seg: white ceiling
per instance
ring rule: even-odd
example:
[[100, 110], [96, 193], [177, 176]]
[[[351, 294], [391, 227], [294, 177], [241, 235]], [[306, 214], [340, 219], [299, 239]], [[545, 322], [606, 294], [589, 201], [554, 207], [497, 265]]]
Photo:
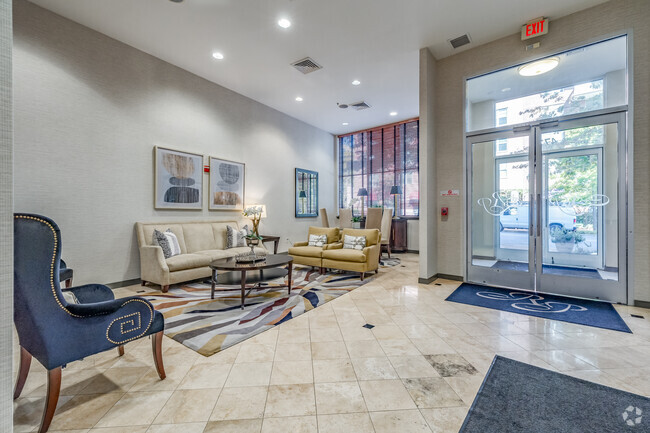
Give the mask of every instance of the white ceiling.
[[[418, 52], [421, 47], [429, 47], [437, 59], [454, 53], [447, 40], [469, 32], [472, 43], [457, 52], [518, 32], [523, 23], [541, 15], [552, 20], [597, 4], [606, 0], [403, 0], [186, 0], [179, 4], [166, 0], [30, 0], [36, 4], [289, 115], [334, 134], [349, 132], [418, 116]], [[288, 65], [307, 56], [320, 63], [323, 69], [304, 76]], [[336, 103], [352, 103], [365, 100], [372, 108], [362, 111], [338, 108]], [[287, 17], [294, 25], [283, 30], [276, 24], [280, 17]], [[211, 55], [215, 51], [223, 52], [225, 58], [217, 62]], [[350, 84], [355, 79], [362, 81], [360, 87]], [[296, 95], [305, 98], [301, 104], [295, 101]], [[398, 116], [390, 117], [390, 111], [396, 111]]]

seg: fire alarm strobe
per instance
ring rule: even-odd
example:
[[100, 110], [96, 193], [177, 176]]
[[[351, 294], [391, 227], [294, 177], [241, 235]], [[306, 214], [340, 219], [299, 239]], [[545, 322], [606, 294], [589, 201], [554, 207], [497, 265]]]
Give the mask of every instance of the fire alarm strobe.
[[441, 210], [441, 216], [448, 216], [448, 207], [442, 207]]

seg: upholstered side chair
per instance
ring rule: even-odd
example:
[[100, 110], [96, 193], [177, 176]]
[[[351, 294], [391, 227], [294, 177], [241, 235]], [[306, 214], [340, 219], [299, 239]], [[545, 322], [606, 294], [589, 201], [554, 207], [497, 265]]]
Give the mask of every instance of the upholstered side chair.
[[330, 226], [326, 208], [321, 208], [320, 210], [322, 221], [322, 227], [329, 228]]
[[385, 209], [381, 208], [375, 208], [371, 207], [367, 209], [367, 213], [365, 225], [365, 229], [374, 229], [381, 230], [381, 225], [382, 215]]
[[339, 226], [341, 229], [348, 228], [352, 228], [353, 224], [352, 223], [352, 218], [353, 216], [352, 209], [344, 208], [340, 208], [339, 211]]
[[59, 282], [64, 283], [66, 288], [71, 288], [73, 281], [73, 276], [74, 274], [73, 269], [69, 268], [63, 259], [60, 261]]
[[391, 256], [391, 249], [390, 245], [392, 224], [392, 209], [385, 209], [382, 217], [381, 224], [381, 246], [383, 252], [384, 246], [386, 249], [388, 254], [388, 258], [392, 257]]
[[151, 334], [155, 365], [161, 380], [166, 378], [162, 358], [162, 344], [164, 321], [162, 314], [156, 311], [147, 300], [137, 297], [115, 299], [112, 291], [106, 286], [98, 284], [89, 284], [71, 288], [67, 290], [78, 303], [69, 303], [61, 290], [59, 278], [60, 273], [61, 235], [58, 227], [52, 220], [42, 216], [29, 214], [15, 214], [14, 225], [14, 321], [17, 331], [21, 350], [19, 371], [14, 392], [14, 400], [20, 396], [29, 372], [32, 357], [36, 358], [47, 370], [47, 394], [39, 432], [43, 433], [48, 430], [56, 408], [60, 392], [62, 367], [69, 363], [106, 350], [117, 348], [120, 355], [124, 353], [123, 344]]

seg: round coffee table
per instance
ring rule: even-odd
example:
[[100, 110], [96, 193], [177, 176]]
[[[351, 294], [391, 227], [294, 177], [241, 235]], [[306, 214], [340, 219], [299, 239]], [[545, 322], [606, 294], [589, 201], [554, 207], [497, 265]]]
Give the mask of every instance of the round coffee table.
[[254, 262], [237, 262], [234, 257], [215, 260], [209, 265], [212, 270], [211, 285], [211, 299], [214, 299], [214, 295], [217, 282], [226, 283], [222, 278], [218, 278], [218, 271], [241, 272], [240, 284], [241, 286], [241, 309], [244, 309], [245, 303], [245, 298], [255, 289], [265, 289], [264, 282], [284, 276], [283, 270], [272, 269], [286, 266], [288, 271], [288, 280], [286, 285], [277, 286], [277, 288], [282, 288], [287, 287], [289, 295], [291, 292], [293, 258], [287, 254], [278, 254], [276, 255], [268, 255], [265, 260]]

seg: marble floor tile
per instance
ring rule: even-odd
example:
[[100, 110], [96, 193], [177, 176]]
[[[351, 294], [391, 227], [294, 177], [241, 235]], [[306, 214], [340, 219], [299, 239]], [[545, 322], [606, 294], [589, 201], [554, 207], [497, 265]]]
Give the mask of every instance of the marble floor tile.
[[110, 409], [94, 426], [97, 427], [109, 427], [130, 426], [145, 425], [152, 424], [158, 414], [172, 395], [171, 391], [161, 391], [157, 392], [146, 392], [130, 393], [124, 394], [122, 398], [113, 405]]
[[357, 380], [368, 380], [391, 379], [396, 379], [399, 377], [388, 358], [384, 356], [385, 357], [369, 358], [356, 358], [351, 360], [356, 374]]
[[316, 414], [316, 410], [314, 388], [314, 384], [297, 384], [293, 385], [274, 385], [269, 387], [264, 417], [284, 417], [314, 415]]
[[414, 379], [404, 379], [403, 383], [418, 408], [451, 407], [464, 405], [463, 401], [448, 383], [442, 378], [416, 378]]
[[316, 406], [318, 414], [335, 414], [359, 412], [366, 412], [367, 408], [358, 383], [353, 382], [319, 383], [315, 385], [315, 392]]
[[363, 413], [355, 413], [341, 414], [323, 415], [319, 414], [317, 418], [318, 424], [318, 433], [375, 433], [375, 431], [368, 412]]
[[288, 432], [305, 433], [318, 433], [317, 421], [315, 416], [304, 416], [300, 417], [270, 418], [264, 418], [261, 433], [284, 433]]
[[171, 424], [197, 422], [208, 421], [210, 416], [217, 401], [220, 391], [219, 389], [189, 389], [185, 390], [178, 390], [174, 392], [156, 418], [153, 424]]
[[210, 416], [210, 421], [215, 421], [241, 419], [254, 419], [263, 417], [267, 398], [268, 386], [256, 387], [224, 388], [219, 395], [217, 402]]
[[[248, 420], [236, 420], [214, 421], [208, 422], [203, 433], [260, 433], [262, 426], [263, 419], [252, 419]], [[179, 433], [183, 430], [177, 430]]]
[[217, 366], [209, 364], [196, 364], [190, 368], [181, 382], [178, 387], [178, 389], [203, 389], [208, 388], [215, 389], [222, 388], [230, 372], [232, 365], [228, 364], [224, 364]]
[[316, 383], [333, 382], [340, 382], [357, 380], [352, 364], [351, 359], [334, 359], [330, 360], [313, 360], [314, 382]]
[[467, 407], [450, 407], [444, 408], [421, 409], [420, 411], [433, 433], [457, 433], [462, 425], [467, 415], [468, 409]]
[[379, 343], [387, 356], [398, 356], [421, 355], [420, 351], [413, 344], [410, 340], [406, 339], [402, 340], [392, 339], [380, 339]]
[[266, 363], [246, 363], [234, 364], [231, 369], [227, 380], [224, 386], [229, 387], [256, 386], [265, 386], [269, 384], [272, 370], [272, 362]]
[[483, 382], [483, 378], [478, 375], [474, 376], [450, 377], [443, 378], [463, 401], [465, 405], [470, 406], [473, 402], [478, 391]]
[[314, 378], [312, 368], [312, 361], [280, 361], [272, 363], [273, 365], [270, 382], [271, 385], [289, 384], [312, 383], [314, 382]]
[[279, 344], [276, 346], [275, 355], [274, 361], [298, 361], [311, 360], [311, 344], [306, 342], [302, 343], [289, 343]]
[[433, 377], [439, 377], [439, 374], [427, 360], [424, 356], [418, 355], [420, 356], [395, 356], [389, 357], [390, 362], [398, 375], [402, 379], [410, 378]]
[[334, 327], [320, 328], [315, 328], [311, 329], [311, 342], [326, 342], [343, 341], [343, 338], [338, 326]]
[[314, 342], [311, 343], [312, 359], [317, 359], [321, 360], [326, 359], [344, 359], [349, 358], [348, 350], [344, 342], [342, 341]]
[[370, 414], [376, 433], [429, 433], [431, 432], [426, 421], [418, 410], [394, 410], [396, 411], [373, 412]]
[[385, 356], [385, 354], [381, 346], [374, 337], [370, 340], [350, 341], [346, 341], [346, 345], [350, 358], [378, 357]]
[[442, 355], [426, 355], [425, 357], [427, 360], [440, 375], [444, 377], [461, 376], [474, 375], [479, 373], [467, 360], [461, 356], [456, 354], [444, 354]]
[[275, 346], [253, 343], [255, 344], [246, 344], [242, 346], [236, 358], [235, 363], [271, 362], [274, 360], [275, 350]]
[[[73, 397], [64, 404], [58, 407], [50, 427], [51, 430], [65, 430], [91, 428], [95, 426], [102, 417], [126, 394], [118, 393], [107, 393], [109, 394], [87, 395], [77, 395]], [[160, 403], [159, 410], [166, 400], [165, 395], [161, 395], [159, 400], [165, 400]], [[42, 400], [39, 411], [42, 411], [44, 400]], [[171, 393], [166, 393], [167, 399]]]
[[401, 380], [396, 379], [392, 380], [359, 381], [359, 385], [362, 391], [367, 407], [369, 411], [397, 410], [404, 409], [415, 409], [416, 406]]
[[[206, 427], [207, 423], [203, 422], [196, 423], [168, 424], [152, 425], [147, 428], [146, 433], [175, 433], [182, 429], [182, 433], [203, 433]], [[125, 430], [124, 433], [137, 433], [132, 430]], [[103, 432], [98, 430], [94, 433], [110, 433], [108, 432]]]

